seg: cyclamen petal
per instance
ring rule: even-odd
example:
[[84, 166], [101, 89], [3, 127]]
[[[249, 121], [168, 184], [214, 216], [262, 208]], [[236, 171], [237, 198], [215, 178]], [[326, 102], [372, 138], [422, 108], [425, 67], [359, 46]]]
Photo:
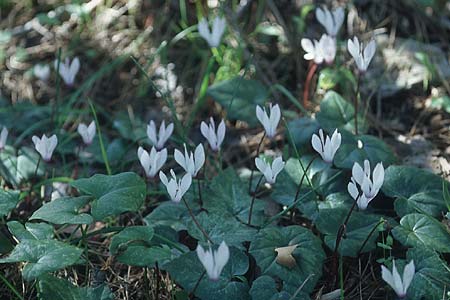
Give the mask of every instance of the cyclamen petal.
[[78, 126], [77, 130], [78, 132], [81, 136], [83, 140], [83, 141], [86, 145], [90, 145], [91, 144], [96, 133], [96, 125], [94, 121], [93, 121], [88, 125], [90, 126], [86, 126], [84, 123], [80, 123]]
[[221, 39], [226, 27], [226, 22], [225, 18], [215, 17], [214, 21], [213, 19], [212, 30], [210, 31], [207, 18], [202, 18], [199, 23], [198, 26], [198, 31], [200, 36], [205, 39], [211, 48], [219, 47]]
[[34, 75], [38, 78], [43, 81], [47, 81], [50, 75], [50, 69], [49, 65], [45, 64], [38, 64], [34, 66], [33, 71]]
[[268, 184], [274, 184], [276, 180], [278, 174], [281, 172], [285, 165], [281, 157], [277, 157], [272, 163], [272, 165], [269, 164], [262, 159], [258, 157], [256, 158], [255, 159], [255, 164], [257, 168], [264, 176]]
[[214, 120], [211, 116], [210, 120], [210, 124], [208, 126], [203, 120], [200, 127], [202, 135], [206, 138], [210, 146], [213, 151], [219, 151], [221, 145], [224, 139], [225, 133], [225, 129], [226, 131], [224, 120], [221, 121], [216, 132]]
[[345, 13], [343, 7], [339, 7], [331, 12], [325, 7], [321, 8], [320, 7], [315, 10], [316, 17], [320, 24], [325, 27], [328, 35], [335, 37], [337, 33], [342, 25], [345, 17]]
[[319, 131], [319, 136], [313, 134], [311, 141], [312, 146], [315, 151], [319, 153], [319, 154], [326, 163], [332, 163], [335, 155], [341, 144], [341, 135], [336, 129], [333, 133], [331, 139], [328, 135], [324, 137], [323, 131], [321, 128]]
[[35, 145], [35, 147], [36, 151], [40, 154], [43, 160], [47, 162], [50, 161], [52, 156], [53, 152], [57, 145], [57, 139], [56, 135], [53, 135], [49, 138], [44, 134], [41, 139], [39, 137], [35, 136], [32, 137], [32, 140]]
[[174, 157], [177, 163], [188, 173], [193, 177], [196, 177], [199, 171], [202, 167], [205, 161], [205, 155], [203, 146], [200, 143], [195, 149], [194, 153], [187, 151], [186, 145], [184, 145], [184, 155], [176, 148], [174, 152]]
[[200, 261], [204, 267], [206, 271], [209, 278], [214, 281], [218, 280], [223, 269], [227, 263], [229, 259], [230, 255], [229, 249], [224, 240], [220, 245], [217, 250], [213, 250], [210, 246], [209, 250], [204, 250], [202, 246], [199, 244], [196, 249], [197, 255]]
[[371, 174], [371, 169], [369, 160], [364, 160], [364, 170], [356, 161], [352, 168], [352, 174], [351, 181], [348, 186], [349, 193], [356, 202], [357, 200], [358, 207], [363, 210], [367, 208], [368, 203], [375, 198], [381, 188], [384, 181], [384, 169], [382, 163], [378, 163], [375, 168], [373, 174]]
[[8, 133], [9, 133], [7, 128], [5, 127], [4, 126], [0, 134], [0, 150], [4, 149], [4, 147], [6, 146], [7, 136], [8, 138]]
[[412, 260], [406, 265], [403, 271], [403, 276], [401, 277], [396, 267], [395, 260], [393, 260], [393, 265], [392, 272], [386, 267], [382, 265], [381, 268], [382, 275], [382, 279], [393, 289], [399, 298], [403, 298], [407, 295], [407, 291], [411, 283], [415, 273], [414, 261]]
[[267, 113], [265, 109], [266, 108], [262, 109], [259, 105], [257, 105], [256, 110], [256, 115], [258, 119], [263, 126], [265, 130], [268, 137], [272, 139], [276, 134], [276, 130], [279, 122], [281, 118], [281, 112], [278, 104], [274, 105], [274, 106], [270, 105], [269, 114], [269, 116]]
[[351, 55], [354, 59], [358, 69], [361, 72], [365, 72], [367, 69], [375, 53], [376, 49], [376, 44], [373, 39], [369, 42], [363, 50], [363, 44], [359, 42], [358, 38], [354, 36], [353, 40], [349, 39], [347, 45], [348, 50]]
[[162, 183], [166, 186], [166, 189], [172, 201], [176, 202], [176, 203], [180, 202], [185, 193], [189, 190], [192, 182], [192, 178], [189, 174], [185, 174], [181, 180], [177, 180], [176, 176], [172, 169], [170, 171], [172, 178], [168, 179], [166, 175], [161, 171], [158, 173]]
[[[80, 62], [78, 58], [79, 57], [75, 57], [71, 63], [69, 58], [66, 58], [64, 62], [60, 61], [59, 64], [59, 73], [66, 85], [71, 86], [73, 86], [75, 78], [80, 68]], [[58, 71], [58, 62], [56, 59], [54, 65], [56, 71], [57, 69]]]
[[158, 152], [153, 146], [150, 152], [150, 154], [140, 146], [138, 149], [138, 157], [147, 177], [154, 178], [159, 171], [165, 163], [167, 159], [167, 149], [164, 149]]
[[172, 134], [174, 129], [174, 127], [173, 123], [170, 123], [166, 128], [165, 124], [165, 120], [162, 121], [159, 129], [159, 133], [157, 134], [156, 124], [152, 119], [147, 126], [147, 135], [153, 146], [158, 150], [159, 150], [163, 149], [165, 144]]

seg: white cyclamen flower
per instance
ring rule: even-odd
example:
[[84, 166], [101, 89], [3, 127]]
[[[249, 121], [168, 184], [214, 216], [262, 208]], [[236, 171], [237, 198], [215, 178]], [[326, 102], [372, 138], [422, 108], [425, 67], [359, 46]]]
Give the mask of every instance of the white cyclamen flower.
[[349, 39], [348, 42], [348, 50], [351, 55], [354, 59], [358, 69], [361, 72], [365, 72], [367, 69], [375, 53], [376, 48], [376, 44], [374, 38], [369, 42], [363, 50], [363, 44], [359, 42], [358, 38], [354, 36], [353, 40]]
[[38, 64], [34, 66], [33, 71], [34, 75], [38, 78], [43, 81], [47, 81], [50, 75], [50, 67], [46, 64]]
[[348, 191], [354, 200], [356, 200], [359, 208], [363, 210], [367, 208], [369, 202], [375, 198], [382, 186], [384, 181], [384, 168], [382, 163], [378, 163], [375, 168], [371, 177], [371, 170], [370, 163], [367, 159], [364, 162], [364, 170], [357, 162], [353, 165], [352, 172], [352, 176], [351, 181], [348, 185]]
[[336, 55], [336, 41], [331, 37], [325, 34], [322, 34], [320, 41], [307, 39], [305, 38], [301, 40], [301, 45], [303, 49], [306, 53], [304, 55], [304, 59], [309, 60], [313, 60], [317, 64], [321, 64], [324, 60], [328, 64], [333, 63]]
[[165, 174], [161, 171], [159, 172], [159, 176], [162, 182], [166, 187], [168, 193], [172, 201], [176, 202], [176, 203], [180, 202], [185, 193], [188, 191], [192, 182], [192, 176], [188, 173], [185, 174], [182, 179], [177, 181], [174, 171], [171, 168], [170, 173], [173, 178], [168, 179]]
[[39, 137], [35, 136], [32, 137], [32, 140], [35, 146], [36, 151], [40, 154], [43, 160], [47, 162], [50, 161], [54, 150], [56, 148], [58, 141], [56, 135], [53, 135], [49, 138], [44, 134], [41, 139]]
[[3, 127], [3, 128], [0, 134], [0, 150], [4, 149], [5, 145], [6, 147], [6, 142], [8, 135], [9, 132], [8, 131], [6, 127]]
[[149, 153], [141, 147], [139, 147], [137, 152], [139, 160], [145, 172], [147, 177], [153, 178], [162, 167], [165, 163], [167, 159], [167, 149], [163, 148], [161, 151], [157, 151], [153, 146]]
[[147, 135], [153, 145], [154, 146], [155, 146], [157, 150], [159, 150], [163, 149], [165, 144], [172, 134], [174, 127], [173, 123], [170, 123], [166, 128], [165, 123], [164, 119], [160, 126], [158, 135], [157, 132], [155, 123], [152, 119], [149, 124], [147, 126]]
[[399, 298], [403, 298], [406, 296], [408, 288], [412, 281], [415, 273], [415, 267], [413, 259], [405, 266], [403, 271], [403, 275], [401, 278], [395, 264], [395, 260], [393, 260], [393, 267], [392, 272], [384, 266], [381, 266], [383, 280], [387, 283], [392, 287]]
[[212, 28], [211, 32], [208, 25], [208, 21], [206, 18], [202, 18], [199, 23], [198, 26], [198, 31], [201, 37], [205, 39], [208, 43], [211, 48], [218, 47], [220, 44], [221, 39], [226, 27], [226, 22], [225, 18], [215, 17], [213, 21]]
[[210, 120], [210, 124], [208, 126], [205, 121], [204, 123], [203, 120], [200, 127], [202, 135], [206, 138], [210, 146], [213, 151], [218, 151], [224, 139], [226, 129], [224, 120], [221, 121], [216, 132], [214, 120], [211, 116]]
[[319, 153], [323, 160], [327, 163], [332, 163], [334, 157], [341, 144], [341, 135], [336, 128], [333, 133], [331, 139], [328, 135], [324, 138], [323, 130], [321, 128], [319, 131], [319, 135], [313, 134], [311, 142], [313, 149]]
[[277, 176], [281, 171], [284, 168], [285, 162], [283, 162], [282, 157], [278, 157], [273, 160], [272, 165], [269, 164], [261, 158], [257, 157], [256, 159], [255, 157], [255, 163], [258, 170], [263, 174], [265, 178], [267, 183], [272, 184], [274, 184]]
[[96, 125], [94, 121], [93, 121], [88, 125], [90, 126], [86, 126], [84, 123], [80, 123], [78, 126], [77, 130], [78, 132], [81, 136], [83, 140], [83, 141], [86, 145], [90, 145], [91, 144], [96, 133]]
[[337, 33], [342, 25], [345, 17], [344, 10], [341, 6], [331, 12], [325, 7], [323, 8], [316, 8], [315, 14], [317, 19], [321, 25], [325, 28], [328, 34], [332, 37], [336, 37]]
[[[71, 86], [73, 86], [75, 78], [80, 68], [80, 62], [77, 56], [72, 60], [72, 62], [70, 62], [69, 58], [66, 58], [64, 62], [60, 61], [59, 66], [59, 73], [66, 85]], [[56, 59], [54, 65], [56, 71], [57, 69], [58, 71], [58, 62]]]
[[224, 267], [227, 263], [230, 255], [228, 246], [226, 244], [224, 240], [216, 251], [212, 250], [211, 247], [206, 252], [200, 244], [198, 245], [196, 250], [198, 257], [205, 269], [209, 278], [212, 280], [218, 280], [222, 271]]
[[276, 130], [281, 117], [281, 112], [278, 104], [274, 105], [270, 104], [270, 109], [269, 113], [270, 115], [269, 117], [268, 115], [265, 108], [261, 108], [258, 104], [256, 110], [256, 115], [258, 119], [263, 126], [265, 130], [267, 135], [269, 138], [273, 138], [276, 134]]
[[184, 155], [177, 149], [175, 149], [174, 156], [177, 163], [188, 173], [193, 177], [196, 177], [199, 171], [203, 165], [205, 161], [205, 155], [203, 146], [200, 143], [192, 154], [192, 152], [188, 153], [186, 146], [184, 144]]

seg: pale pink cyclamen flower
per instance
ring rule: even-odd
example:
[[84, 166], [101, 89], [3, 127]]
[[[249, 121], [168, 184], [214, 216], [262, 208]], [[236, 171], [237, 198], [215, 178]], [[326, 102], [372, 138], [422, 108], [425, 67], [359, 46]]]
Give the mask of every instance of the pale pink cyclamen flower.
[[348, 185], [348, 192], [357, 203], [358, 207], [362, 210], [366, 209], [370, 201], [372, 201], [378, 193], [382, 186], [384, 181], [384, 168], [382, 163], [379, 163], [376, 165], [372, 175], [371, 174], [371, 170], [370, 163], [367, 159], [364, 162], [364, 170], [356, 161], [354, 164], [352, 170], [352, 174], [351, 181]]
[[210, 246], [209, 250], [204, 250], [202, 246], [199, 243], [196, 250], [199, 259], [206, 271], [208, 276], [211, 280], [217, 281], [219, 278], [222, 271], [224, 267], [227, 263], [229, 259], [230, 255], [228, 246], [226, 244], [223, 240], [218, 249], [214, 251]]
[[153, 146], [155, 146], [157, 150], [159, 150], [163, 149], [165, 144], [172, 134], [174, 129], [174, 127], [173, 123], [170, 123], [166, 128], [165, 123], [164, 119], [160, 126], [158, 134], [157, 133], [156, 125], [154, 121], [152, 119], [149, 124], [147, 126], [147, 135], [151, 142]]
[[[64, 62], [60, 61], [59, 66], [59, 73], [61, 77], [67, 86], [71, 86], [70, 87], [74, 85], [75, 78], [80, 68], [80, 60], [76, 56], [71, 63], [69, 58], [66, 58]], [[55, 60], [54, 65], [55, 70], [58, 70], [58, 60]]]
[[332, 64], [335, 58], [336, 54], [336, 41], [331, 37], [323, 33], [319, 41], [315, 40], [312, 40], [304, 38], [301, 41], [301, 45], [303, 49], [306, 53], [304, 55], [304, 59], [309, 60], [314, 60], [314, 64], [321, 64], [324, 60], [328, 64]]
[[8, 137], [8, 133], [9, 133], [7, 128], [5, 127], [4, 126], [0, 134], [0, 150], [3, 150], [6, 145], [7, 137]]
[[191, 185], [192, 181], [191, 174], [187, 173], [179, 180], [177, 180], [176, 176], [173, 170], [171, 168], [170, 173], [172, 178], [168, 179], [166, 175], [161, 171], [158, 173], [162, 183], [166, 186], [166, 189], [172, 201], [179, 203], [184, 195], [189, 189]]
[[77, 128], [78, 133], [79, 133], [83, 140], [83, 141], [86, 145], [90, 145], [92, 142], [95, 136], [96, 132], [96, 125], [94, 121], [93, 121], [88, 125], [90, 126], [86, 126], [84, 123], [80, 123]]
[[46, 81], [47, 81], [50, 75], [50, 67], [46, 64], [38, 64], [34, 66], [33, 71], [34, 75], [41, 80], [45, 82]]
[[319, 131], [319, 135], [313, 134], [311, 142], [313, 149], [319, 153], [323, 160], [327, 163], [332, 163], [335, 155], [341, 144], [341, 135], [336, 128], [331, 137], [331, 139], [327, 134], [324, 138], [323, 130], [321, 128]]
[[348, 42], [348, 50], [351, 55], [354, 59], [358, 69], [360, 72], [364, 73], [367, 69], [375, 53], [376, 48], [376, 44], [374, 38], [369, 42], [363, 50], [363, 44], [359, 42], [358, 38], [354, 36], [353, 40], [349, 39]]
[[56, 135], [53, 135], [49, 138], [44, 134], [41, 139], [39, 137], [35, 136], [32, 137], [32, 140], [35, 146], [36, 151], [40, 154], [43, 160], [47, 162], [50, 161], [54, 150], [56, 148], [58, 141]]
[[395, 264], [395, 260], [393, 260], [393, 267], [392, 272], [383, 265], [381, 267], [383, 280], [390, 285], [400, 299], [402, 299], [406, 297], [408, 289], [412, 281], [415, 274], [415, 267], [413, 259], [405, 266], [403, 271], [403, 275], [401, 278]]
[[161, 151], [157, 151], [153, 146], [150, 153], [141, 147], [139, 147], [137, 152], [139, 160], [141, 164], [144, 169], [145, 173], [148, 178], [154, 178], [155, 176], [165, 163], [167, 159], [167, 149], [162, 149]]
[[256, 158], [255, 159], [255, 163], [258, 170], [263, 174], [265, 178], [267, 183], [272, 184], [274, 184], [276, 180], [277, 175], [281, 172], [285, 165], [285, 163], [282, 159], [282, 157], [278, 157], [274, 159], [271, 165], [264, 160], [258, 157]]
[[265, 130], [267, 136], [271, 139], [276, 136], [276, 130], [279, 122], [281, 118], [281, 112], [278, 104], [274, 105], [270, 104], [269, 112], [269, 116], [268, 113], [267, 115], [266, 108], [261, 108], [258, 104], [256, 107], [256, 115], [258, 119], [263, 126]]
[[339, 7], [330, 12], [326, 7], [320, 8], [319, 6], [315, 11], [316, 17], [320, 24], [326, 28], [327, 34], [334, 38], [335, 38], [339, 30], [343, 23], [345, 16], [343, 7]]
[[195, 149], [194, 153], [187, 151], [186, 145], [184, 145], [184, 155], [176, 148], [174, 152], [174, 157], [177, 163], [188, 173], [195, 178], [203, 165], [205, 161], [205, 154], [204, 149], [202, 144], [199, 144]]
[[219, 47], [221, 39], [226, 27], [226, 22], [225, 18], [218, 17], [218, 16], [214, 18], [212, 26], [212, 30], [210, 32], [208, 21], [206, 18], [202, 18], [199, 23], [198, 26], [198, 31], [201, 37], [205, 39], [211, 48]]
[[210, 146], [213, 151], [219, 151], [221, 145], [224, 139], [226, 129], [224, 120], [222, 120], [218, 126], [217, 131], [216, 133], [216, 131], [214, 119], [211, 116], [210, 120], [210, 124], [208, 126], [205, 121], [204, 123], [203, 120], [200, 127], [202, 135], [206, 138]]

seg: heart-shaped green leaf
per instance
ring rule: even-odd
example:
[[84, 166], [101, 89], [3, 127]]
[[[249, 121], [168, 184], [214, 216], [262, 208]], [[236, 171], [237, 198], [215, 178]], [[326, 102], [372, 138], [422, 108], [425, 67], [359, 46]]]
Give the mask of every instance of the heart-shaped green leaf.
[[[356, 256], [359, 250], [363, 245], [366, 239], [368, 239], [361, 252], [362, 253], [373, 250], [375, 247], [375, 242], [378, 236], [378, 230], [382, 230], [383, 226], [381, 221], [382, 217], [380, 216], [363, 212], [353, 211], [347, 224], [345, 232], [345, 236], [341, 239], [338, 251], [345, 256]], [[334, 252], [337, 236], [339, 229], [344, 222], [349, 211], [349, 207], [341, 207], [336, 207], [319, 209], [319, 215], [316, 221], [316, 225], [319, 231], [325, 235], [324, 240], [326, 245]], [[371, 235], [372, 230], [376, 230]]]
[[407, 293], [407, 297], [412, 300], [429, 299], [442, 299], [445, 290], [447, 292], [450, 280], [450, 271], [446, 264], [435, 251], [422, 248], [413, 248], [408, 250], [407, 255], [407, 261], [414, 260], [415, 268], [416, 272]]
[[79, 210], [87, 205], [90, 201], [91, 197], [85, 196], [80, 197], [65, 197], [56, 199], [50, 202], [46, 203], [40, 208], [36, 211], [33, 214], [30, 218], [30, 220], [35, 219], [39, 219], [55, 224], [91, 224], [93, 221], [93, 217], [86, 213], [80, 213]]
[[403, 216], [400, 222], [400, 226], [395, 227], [392, 232], [394, 237], [401, 243], [406, 246], [427, 248], [446, 253], [450, 253], [450, 235], [440, 222], [428, 216], [422, 214], [414, 213]]
[[385, 178], [382, 190], [385, 195], [392, 197], [397, 198], [395, 202], [395, 208], [398, 215], [403, 216], [409, 213], [422, 212], [437, 217], [441, 215], [446, 209], [442, 190], [443, 182], [442, 178], [428, 171], [414, 167], [400, 166], [390, 166], [385, 173]]
[[[320, 111], [317, 115], [317, 119], [320, 124], [322, 128], [328, 132], [332, 132], [336, 129], [344, 129], [353, 132], [355, 128], [354, 112], [354, 108], [352, 104], [343, 98], [337, 93], [333, 91], [328, 91], [325, 95], [321, 102], [320, 107]], [[361, 133], [367, 132], [368, 126], [365, 120], [361, 111], [359, 111], [358, 118], [358, 131]]]
[[106, 175], [97, 174], [89, 178], [80, 179], [73, 182], [70, 184], [82, 192], [94, 197], [95, 198], [91, 205], [91, 211], [95, 220], [101, 220], [108, 216], [113, 216], [128, 211], [137, 211], [143, 204], [146, 194], [146, 185], [143, 179], [136, 174], [131, 172], [128, 172], [110, 176]]
[[0, 189], [0, 217], [6, 216], [13, 209], [14, 209], [19, 201], [19, 191], [12, 191], [8, 190]]
[[[21, 147], [16, 156], [16, 151], [14, 148], [7, 146], [0, 153], [0, 173], [2, 177], [13, 185], [18, 186], [23, 180], [31, 178], [35, 173], [41, 176], [44, 172], [44, 163], [41, 162], [38, 167], [39, 155], [34, 149], [27, 147]], [[36, 172], [36, 167], [38, 169]]]
[[247, 122], [250, 126], [254, 126], [258, 124], [255, 111], [257, 105], [263, 106], [268, 96], [268, 92], [264, 85], [260, 81], [244, 79], [240, 77], [235, 77], [235, 78], [217, 83], [209, 87], [206, 93], [223, 107], [227, 112], [227, 117], [231, 120], [239, 120]]
[[25, 226], [21, 223], [17, 221], [11, 221], [7, 223], [8, 228], [11, 233], [17, 240], [21, 241], [31, 239], [35, 240], [52, 239], [54, 234], [53, 232], [53, 228], [50, 224], [44, 223], [31, 223], [29, 222], [25, 224]]
[[[247, 222], [252, 198], [248, 195], [248, 186], [242, 182], [237, 174], [232, 168], [229, 168], [218, 174], [210, 183], [207, 189], [205, 189], [204, 194], [209, 196], [204, 198], [204, 207], [209, 213], [219, 215], [223, 217], [233, 219], [237, 218], [243, 222]], [[252, 225], [260, 225], [265, 221], [264, 212], [264, 204], [256, 198], [254, 205], [252, 215]]]
[[[308, 276], [313, 275], [305, 284], [302, 291], [311, 292], [322, 273], [322, 265], [325, 255], [322, 249], [320, 240], [304, 227], [296, 226], [289, 226], [287, 227], [268, 227], [261, 230], [256, 236], [250, 247], [250, 253], [255, 259], [257, 264], [261, 269], [262, 274], [280, 278], [286, 284], [297, 286], [305, 281]], [[296, 261], [296, 265], [290, 268], [280, 264], [277, 261], [277, 253], [274, 249], [293, 245], [298, 245], [291, 254]]]
[[114, 296], [111, 292], [107, 285], [103, 284], [102, 285], [90, 288], [91, 287], [78, 287], [66, 280], [62, 279], [49, 275], [44, 275], [40, 277], [39, 282], [40, 299], [45, 300], [113, 300]]
[[334, 164], [340, 168], [351, 169], [356, 161], [362, 166], [365, 159], [370, 160], [371, 165], [375, 166], [375, 164], [382, 162], [385, 168], [396, 161], [395, 156], [388, 146], [381, 140], [371, 135], [364, 135], [356, 136], [344, 130], [341, 131], [342, 139], [341, 145], [334, 158]]
[[22, 271], [22, 274], [25, 280], [31, 280], [36, 278], [43, 274], [61, 269], [76, 263], [80, 257], [83, 250], [67, 244], [54, 240], [42, 240], [28, 239], [20, 242], [13, 250], [7, 258], [0, 259], [0, 263], [27, 262]]
[[161, 266], [166, 261], [170, 260], [172, 256], [172, 253], [170, 248], [166, 246], [161, 247], [152, 245], [152, 242], [154, 231], [152, 227], [148, 226], [134, 226], [126, 228], [119, 233], [113, 236], [110, 246], [110, 252], [114, 255], [116, 255], [118, 260], [122, 263], [135, 266], [154, 266], [155, 262], [159, 262]]

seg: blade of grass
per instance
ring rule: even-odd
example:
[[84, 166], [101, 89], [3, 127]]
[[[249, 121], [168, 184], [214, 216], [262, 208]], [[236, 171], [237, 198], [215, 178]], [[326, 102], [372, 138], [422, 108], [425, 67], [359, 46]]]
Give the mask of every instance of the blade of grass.
[[289, 91], [283, 86], [279, 84], [275, 84], [273, 85], [272, 85], [269, 91], [272, 95], [272, 91], [275, 90], [279, 90], [282, 94], [286, 96], [289, 101], [293, 104], [301, 111], [307, 116], [311, 115], [310, 114], [300, 103], [292, 94], [290, 91]]
[[187, 131], [189, 131], [195, 118], [201, 107], [203, 107], [207, 98], [206, 99], [206, 94], [209, 84], [209, 79], [212, 68], [214, 65], [215, 59], [213, 55], [209, 59], [205, 72], [203, 76], [198, 97], [196, 103], [195, 101], [194, 107], [190, 114], [187, 125]]
[[174, 121], [176, 129], [184, 141], [185, 139], [185, 132], [181, 123], [177, 116], [173, 100], [166, 94], [168, 93], [163, 93], [154, 83], [152, 79], [150, 77], [135, 58], [133, 56], [129, 56], [147, 80], [148, 82], [152, 87], [154, 89], [161, 95], [169, 108], [171, 112], [173, 121]]
[[11, 291], [15, 294], [18, 299], [23, 300], [25, 300], [24, 299], [11, 283], [0, 273], [0, 278]]
[[93, 104], [89, 98], [88, 101], [91, 110], [94, 117], [95, 122], [97, 129], [100, 146], [102, 155], [107, 172], [108, 175], [112, 175], [112, 173], [109, 164], [105, 148], [103, 142], [101, 131], [96, 112], [95, 108]]

